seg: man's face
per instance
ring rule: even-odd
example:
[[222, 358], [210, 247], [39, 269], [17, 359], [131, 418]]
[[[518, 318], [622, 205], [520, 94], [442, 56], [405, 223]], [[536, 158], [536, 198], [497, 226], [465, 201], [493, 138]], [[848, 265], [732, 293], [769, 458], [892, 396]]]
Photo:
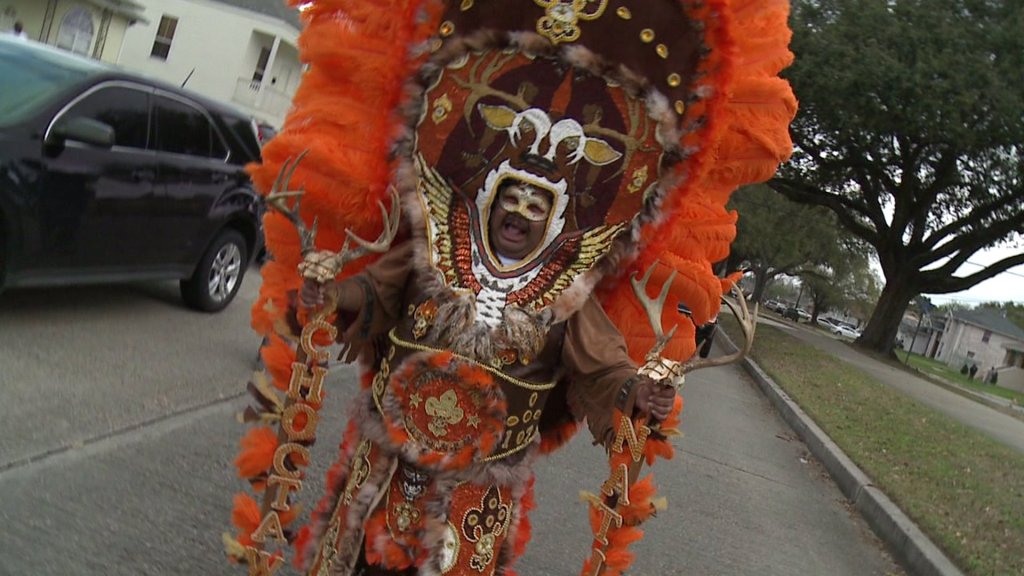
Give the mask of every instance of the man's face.
[[551, 195], [524, 184], [513, 183], [502, 187], [498, 194], [498, 198], [493, 207], [488, 230], [492, 249], [506, 258], [521, 259], [530, 254], [543, 240], [552, 206]]

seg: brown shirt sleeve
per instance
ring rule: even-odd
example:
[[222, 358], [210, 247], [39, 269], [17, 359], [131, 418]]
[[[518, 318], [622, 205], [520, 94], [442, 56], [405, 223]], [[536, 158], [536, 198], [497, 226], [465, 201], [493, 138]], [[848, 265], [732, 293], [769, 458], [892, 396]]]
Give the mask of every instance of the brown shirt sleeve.
[[378, 336], [385, 333], [396, 325], [401, 316], [405, 293], [411, 277], [413, 246], [409, 241], [394, 247], [377, 261], [367, 266], [364, 271], [338, 284], [339, 340], [357, 350]]
[[[585, 417], [595, 442], [608, 446], [613, 432], [612, 417], [618, 395], [624, 384], [636, 375], [637, 366], [629, 358], [624, 339], [616, 327], [608, 318], [596, 300], [590, 298], [582, 308], [568, 319], [562, 355], [569, 382], [568, 401], [577, 417]], [[632, 412], [632, 394], [621, 407], [627, 414]]]

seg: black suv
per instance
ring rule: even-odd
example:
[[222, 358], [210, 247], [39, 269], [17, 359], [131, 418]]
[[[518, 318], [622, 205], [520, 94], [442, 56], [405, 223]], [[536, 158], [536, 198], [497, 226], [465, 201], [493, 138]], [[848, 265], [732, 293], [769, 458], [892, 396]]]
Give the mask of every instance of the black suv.
[[252, 256], [261, 249], [260, 201], [243, 169], [247, 163], [259, 160], [260, 148], [253, 121], [236, 110], [176, 88], [45, 46], [0, 37], [0, 288], [149, 279], [180, 279], [184, 302], [199, 310], [216, 311], [226, 307], [236, 294]]

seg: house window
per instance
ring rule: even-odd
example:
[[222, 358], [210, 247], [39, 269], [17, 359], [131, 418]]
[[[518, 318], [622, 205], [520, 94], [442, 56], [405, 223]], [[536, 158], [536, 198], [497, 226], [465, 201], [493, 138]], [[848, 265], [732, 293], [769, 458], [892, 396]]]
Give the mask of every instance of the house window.
[[178, 19], [164, 14], [161, 18], [156, 34], [151, 52], [151, 57], [158, 58], [162, 60], [167, 60], [176, 29]]
[[252, 79], [252, 83], [258, 88], [264, 77], [271, 52], [271, 49], [266, 47], [262, 47], [256, 65]]
[[92, 15], [88, 10], [81, 8], [73, 8], [66, 13], [60, 26], [56, 45], [60, 48], [79, 54], [88, 54], [93, 39], [94, 27]]
[[987, 344], [990, 340], [992, 333], [991, 331], [986, 330], [983, 335], [982, 338], [982, 342]]
[[968, 351], [967, 353], [967, 357], [968, 359], [972, 359], [976, 356], [975, 352], [972, 351]]

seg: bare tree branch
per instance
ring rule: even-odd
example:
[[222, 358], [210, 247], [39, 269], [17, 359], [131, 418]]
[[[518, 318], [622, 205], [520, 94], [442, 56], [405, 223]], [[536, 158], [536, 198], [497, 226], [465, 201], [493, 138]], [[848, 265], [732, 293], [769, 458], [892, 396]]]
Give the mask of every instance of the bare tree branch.
[[853, 210], [866, 218], [870, 218], [864, 206], [840, 195], [824, 192], [817, 188], [795, 180], [776, 177], [768, 182], [769, 186], [793, 201], [823, 206], [833, 211], [844, 225], [854, 234], [873, 244], [879, 242], [879, 235], [877, 231], [872, 229], [850, 215], [849, 210]]
[[963, 277], [951, 276], [939, 269], [922, 272], [920, 278], [928, 293], [943, 294], [957, 292], [968, 289], [978, 283], [991, 278], [1011, 268], [1024, 263], [1024, 252], [1001, 260], [973, 274]]
[[[997, 210], [1007, 207], [1004, 201], [973, 209], [969, 214], [933, 233], [925, 241], [923, 245], [931, 250], [918, 253], [909, 264], [920, 268], [957, 253], [965, 251], [973, 253], [992, 243], [993, 238], [1005, 237], [1024, 228], [1024, 210], [1011, 217], [996, 222], [972, 232], [961, 232], [973, 224], [983, 222]], [[936, 248], [935, 247], [944, 237], [956, 235], [953, 239]]]

